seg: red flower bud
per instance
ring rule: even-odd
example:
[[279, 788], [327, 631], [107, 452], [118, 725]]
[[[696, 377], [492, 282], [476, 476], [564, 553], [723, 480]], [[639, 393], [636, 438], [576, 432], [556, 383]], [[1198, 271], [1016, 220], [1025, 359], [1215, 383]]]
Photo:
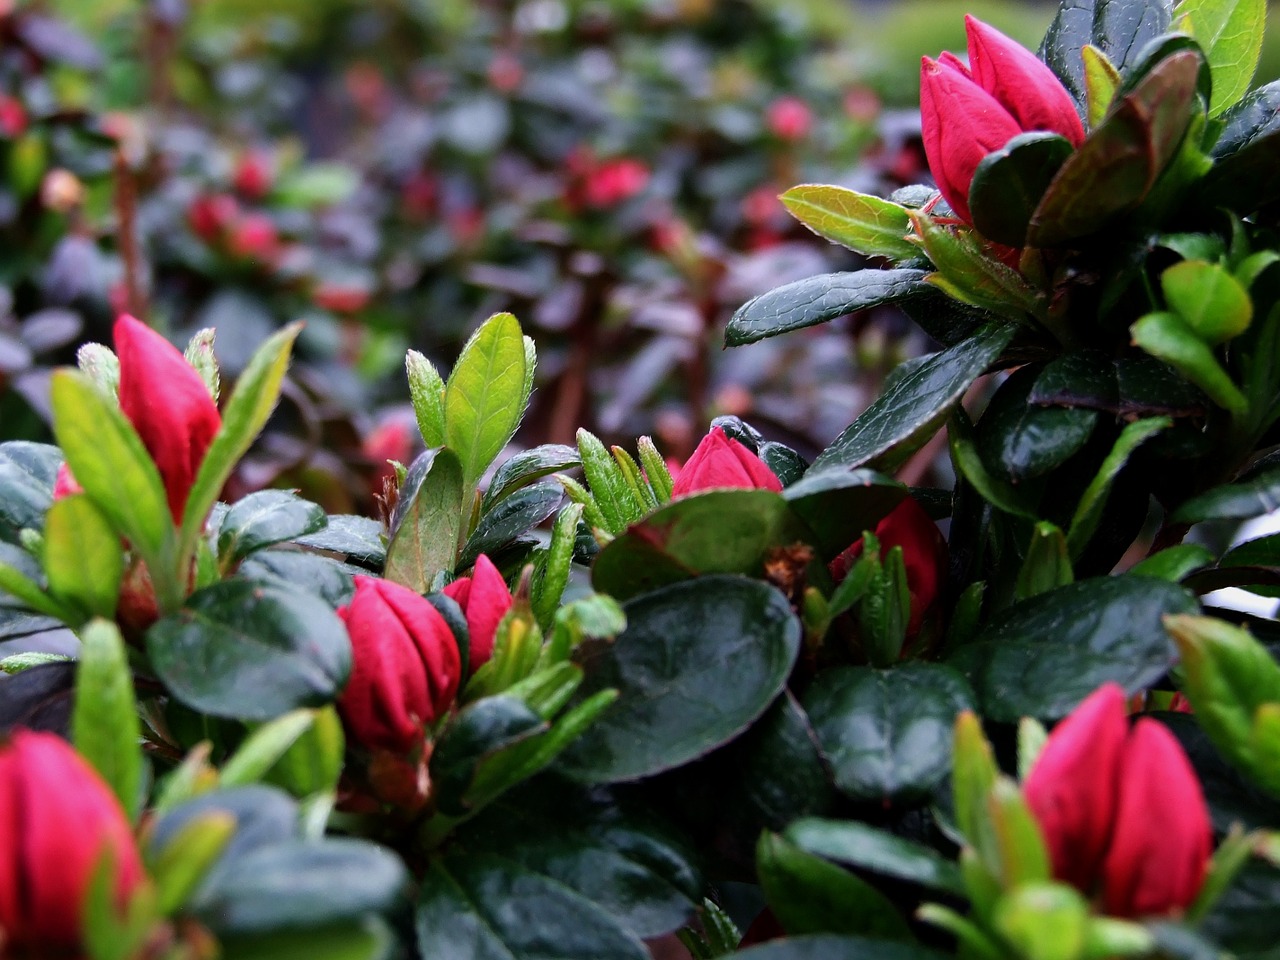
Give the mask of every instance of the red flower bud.
[[922, 136], [929, 167], [945, 199], [963, 220], [971, 221], [967, 194], [977, 167], [988, 154], [1001, 148], [1012, 138], [1023, 132], [1046, 131], [1061, 135], [1077, 147], [1084, 139], [1083, 127], [1071, 97], [1050, 69], [1029, 51], [991, 27], [968, 15], [966, 22], [971, 69], [947, 52], [937, 60], [923, 58], [921, 77]]
[[472, 576], [461, 578], [446, 586], [444, 592], [461, 606], [466, 616], [470, 638], [469, 651], [470, 670], [474, 670], [489, 660], [492, 655], [497, 626], [513, 604], [513, 597], [501, 575], [489, 559], [483, 554], [476, 559]]
[[1181, 913], [1196, 897], [1204, 881], [1212, 849], [1212, 827], [1202, 789], [1187, 756], [1173, 734], [1157, 720], [1139, 719], [1129, 736], [1119, 771], [1118, 798], [1113, 837], [1103, 867], [1103, 906], [1110, 916], [1138, 917]]
[[231, 229], [227, 239], [227, 246], [232, 254], [243, 259], [260, 261], [265, 267], [273, 266], [280, 253], [279, 235], [271, 218], [261, 213], [252, 213], [241, 218]]
[[28, 116], [21, 102], [13, 97], [0, 95], [0, 137], [7, 139], [17, 139], [26, 131], [28, 123]]
[[162, 336], [131, 316], [123, 314], [117, 319], [114, 329], [114, 340], [120, 364], [119, 397], [121, 409], [134, 426], [160, 472], [174, 519], [180, 521], [192, 485], [209, 446], [221, 425], [219, 412], [202, 378], [187, 362], [182, 353]]
[[1116, 785], [1128, 732], [1125, 711], [1125, 694], [1117, 684], [1108, 683], [1093, 693], [1053, 729], [1024, 785], [1025, 797], [1044, 834], [1056, 876], [1086, 892], [1092, 890], [1111, 836], [1116, 804]]
[[269, 158], [261, 153], [252, 151], [242, 155], [236, 166], [233, 178], [234, 187], [242, 196], [254, 200], [262, 199], [271, 189], [273, 177]]
[[[914, 499], [907, 496], [880, 522], [873, 531], [880, 544], [881, 558], [895, 547], [902, 547], [910, 602], [907, 636], [912, 637], [919, 633], [925, 618], [937, 599], [946, 576], [948, 557], [947, 543], [934, 521]], [[863, 542], [860, 538], [831, 562], [829, 568], [835, 581], [843, 580], [862, 553]]]
[[56, 501], [75, 494], [83, 493], [83, 489], [76, 480], [69, 466], [65, 462], [60, 465], [56, 475], [51, 498]]
[[363, 285], [322, 281], [315, 288], [312, 294], [312, 299], [316, 306], [336, 313], [353, 314], [365, 309], [373, 297], [368, 287]]
[[217, 242], [239, 215], [239, 206], [234, 198], [226, 194], [217, 194], [210, 196], [202, 196], [193, 201], [187, 212], [188, 223], [194, 233], [207, 243]]
[[423, 741], [425, 725], [433, 723], [448, 710], [456, 697], [461, 677], [461, 661], [455, 640], [442, 616], [430, 602], [406, 587], [374, 577], [356, 576], [354, 596], [350, 604], [337, 610], [348, 628], [353, 652], [353, 667], [350, 679], [337, 704], [351, 739], [368, 748], [407, 753]]
[[52, 734], [18, 730], [0, 750], [0, 938], [5, 949], [18, 955], [49, 956], [79, 953], [86, 895], [104, 857], [109, 857], [117, 908], [122, 908], [145, 875], [128, 820], [113, 793], [69, 745]]
[[807, 104], [796, 96], [782, 96], [769, 105], [766, 116], [767, 125], [771, 133], [780, 139], [788, 141], [798, 141], [807, 136], [811, 130], [813, 118], [812, 112]]
[[637, 159], [621, 158], [602, 163], [587, 174], [584, 189], [586, 203], [595, 208], [606, 208], [615, 206], [635, 196], [645, 188], [649, 179], [649, 169]]
[[770, 468], [745, 445], [728, 437], [721, 427], [716, 427], [704, 437], [694, 452], [681, 468], [672, 488], [672, 498], [710, 489], [729, 488], [765, 489], [780, 493], [783, 485]]

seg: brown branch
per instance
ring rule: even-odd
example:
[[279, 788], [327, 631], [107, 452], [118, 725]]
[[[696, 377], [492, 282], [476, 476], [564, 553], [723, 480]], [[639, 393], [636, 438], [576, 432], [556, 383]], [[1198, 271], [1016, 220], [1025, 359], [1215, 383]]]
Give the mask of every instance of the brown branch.
[[115, 191], [114, 200], [117, 218], [118, 243], [124, 266], [127, 309], [134, 316], [146, 323], [148, 308], [141, 277], [142, 263], [137, 234], [136, 214], [137, 210], [137, 191], [135, 178], [121, 150], [117, 150], [115, 158]]

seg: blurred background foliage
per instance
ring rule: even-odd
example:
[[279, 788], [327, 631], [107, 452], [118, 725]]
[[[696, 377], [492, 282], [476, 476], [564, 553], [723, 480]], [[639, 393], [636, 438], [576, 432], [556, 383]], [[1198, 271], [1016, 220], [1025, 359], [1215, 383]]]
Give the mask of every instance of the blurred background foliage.
[[[878, 311], [735, 352], [720, 350], [722, 324], [744, 300], [789, 280], [857, 265], [854, 255], [810, 235], [787, 216], [776, 195], [795, 182], [831, 182], [878, 194], [925, 179], [916, 105], [919, 56], [964, 48], [963, 14], [970, 11], [1034, 47], [1054, 4], [959, 0], [843, 3], [830, 0], [222, 0], [0, 0], [0, 355], [0, 439], [47, 438], [45, 385], [51, 365], [72, 361], [80, 342], [104, 339], [115, 310], [133, 310], [180, 343], [201, 327], [217, 326], [219, 357], [232, 377], [257, 343], [282, 322], [308, 321], [281, 412], [234, 482], [241, 488], [292, 485], [336, 512], [371, 510], [386, 457], [408, 461], [416, 441], [401, 365], [406, 347], [422, 350], [446, 371], [467, 333], [489, 313], [512, 309], [539, 343], [538, 395], [519, 442], [569, 441], [581, 425], [619, 442], [651, 432], [668, 454], [684, 457], [715, 414], [741, 414], [802, 451], [820, 450], [878, 391], [885, 371], [929, 344], [896, 312]], [[1280, 74], [1280, 43], [1269, 37], [1260, 79]]]

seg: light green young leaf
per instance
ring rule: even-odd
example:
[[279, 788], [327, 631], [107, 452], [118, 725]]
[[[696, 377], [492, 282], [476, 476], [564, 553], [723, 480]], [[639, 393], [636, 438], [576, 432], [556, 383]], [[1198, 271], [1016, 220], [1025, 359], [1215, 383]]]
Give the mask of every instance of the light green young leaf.
[[1210, 116], [1217, 116], [1241, 100], [1248, 91], [1260, 58], [1267, 12], [1266, 0], [1182, 0], [1175, 10], [1175, 18], [1188, 18], [1192, 33], [1203, 49], [1211, 69], [1213, 94]]
[[445, 393], [445, 383], [432, 363], [419, 351], [409, 350], [406, 355], [406, 367], [411, 399], [422, 438], [428, 448], [443, 446], [446, 440], [444, 399]]
[[132, 676], [122, 636], [114, 622], [96, 618], [80, 631], [81, 648], [76, 678], [72, 734], [77, 751], [87, 760], [116, 795], [131, 818], [137, 818], [142, 802], [143, 757], [141, 747], [141, 730]]
[[50, 593], [61, 602], [82, 611], [86, 617], [98, 616], [110, 619], [115, 616], [120, 586], [124, 571], [124, 559], [120, 538], [108, 521], [87, 496], [73, 495], [54, 502], [48, 511], [44, 535], [44, 566]]
[[485, 470], [514, 434], [523, 414], [527, 367], [526, 347], [519, 323], [511, 313], [501, 313], [489, 318], [466, 343], [446, 385], [444, 401], [446, 443], [458, 456], [463, 468], [464, 488], [472, 489]]
[[861, 194], [840, 186], [815, 184], [803, 184], [787, 190], [780, 198], [791, 214], [816, 234], [850, 249], [868, 256], [883, 256], [898, 262], [914, 259], [918, 254], [916, 247], [905, 239], [911, 228], [910, 219], [906, 208], [883, 198]]

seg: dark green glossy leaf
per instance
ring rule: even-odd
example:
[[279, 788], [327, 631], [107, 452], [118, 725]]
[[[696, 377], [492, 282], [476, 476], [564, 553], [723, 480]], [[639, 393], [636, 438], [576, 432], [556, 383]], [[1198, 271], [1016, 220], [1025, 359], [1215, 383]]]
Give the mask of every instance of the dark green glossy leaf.
[[1064, 716], [1099, 685], [1114, 680], [1131, 693], [1153, 684], [1177, 661], [1177, 653], [1161, 622], [1164, 615], [1195, 612], [1199, 609], [1190, 592], [1165, 581], [1133, 576], [1116, 576], [1084, 580], [1039, 595], [1007, 609], [986, 626], [972, 642], [953, 655], [950, 662], [969, 676], [981, 704], [983, 715], [999, 722], [1013, 722], [1026, 715], [1049, 720]]
[[1186, 753], [1202, 786], [1215, 831], [1225, 835], [1236, 823], [1247, 829], [1280, 829], [1280, 802], [1251, 781], [1238, 769], [1225, 760], [1193, 715], [1181, 713], [1164, 713], [1156, 715], [1175, 735]]
[[1245, 480], [1216, 487], [1185, 502], [1173, 513], [1172, 521], [1176, 523], [1194, 523], [1209, 520], [1234, 519], [1248, 519], [1280, 508], [1280, 469], [1268, 469]]
[[458, 815], [466, 812], [465, 797], [482, 762], [504, 750], [548, 730], [550, 725], [521, 699], [511, 696], [497, 695], [482, 698], [461, 711], [445, 731], [434, 750], [431, 760], [431, 772], [438, 805], [443, 812]]
[[924, 360], [890, 385], [814, 462], [812, 469], [873, 465], [887, 467], [901, 459], [940, 428], [954, 404], [958, 402], [973, 382], [994, 363], [1011, 340], [1015, 329], [1011, 324], [988, 326], [973, 337]]
[[648, 960], [649, 955], [642, 942], [599, 906], [564, 885], [498, 856], [463, 854], [434, 861], [423, 879], [416, 918], [418, 947], [423, 957], [483, 960]]
[[907, 494], [906, 488], [891, 478], [871, 470], [813, 471], [783, 491], [783, 496], [796, 516], [806, 525], [811, 534], [805, 541], [817, 547], [824, 559], [830, 559], [848, 547], [866, 531], [875, 527]]
[[189, 707], [218, 716], [265, 721], [295, 708], [321, 706], [331, 701], [344, 685], [351, 666], [351, 650], [345, 627], [332, 609], [310, 597], [270, 584], [234, 579], [215, 584], [192, 595], [180, 611], [157, 622], [147, 633], [147, 650], [154, 669], [169, 690]]
[[1085, 100], [1085, 72], [1082, 50], [1085, 45], [1092, 45], [1100, 49], [1122, 73], [1134, 64], [1143, 48], [1150, 42], [1168, 31], [1172, 21], [1173, 0], [1064, 0], [1041, 45], [1040, 54], [1080, 104]]
[[385, 562], [386, 553], [382, 524], [376, 520], [350, 515], [330, 515], [326, 526], [317, 532], [296, 538], [295, 542], [308, 548], [344, 554], [352, 563], [380, 570]]
[[1140, 203], [1177, 152], [1190, 121], [1202, 60], [1197, 54], [1187, 51], [1168, 57], [1143, 78], [1131, 92], [1118, 99], [1103, 122], [1062, 166], [1032, 217], [1027, 237], [1028, 244], [1039, 247], [1054, 246], [1095, 232], [1113, 216]]
[[15, 541], [19, 530], [26, 528], [38, 530], [42, 528], [45, 512], [52, 501], [52, 490], [58, 468], [64, 460], [61, 450], [54, 446], [23, 441], [13, 441], [0, 445], [0, 539]]
[[808, 463], [792, 448], [776, 441], [769, 441], [760, 445], [757, 452], [761, 460], [773, 471], [785, 488], [801, 479], [808, 468]]
[[731, 954], [727, 960], [943, 960], [943, 954], [917, 945], [862, 937], [848, 937], [828, 935], [782, 938]]
[[327, 838], [313, 841], [284, 841], [260, 847], [226, 862], [212, 882], [204, 885], [191, 906], [192, 913], [218, 935], [237, 935], [329, 925], [391, 910], [405, 898], [409, 879], [402, 861], [391, 851], [366, 841], [347, 838]]
[[952, 298], [931, 284], [927, 292], [918, 297], [902, 302], [899, 306], [902, 311], [931, 338], [945, 347], [953, 347], [970, 337], [987, 324], [996, 319], [993, 314], [977, 309]]
[[770, 490], [710, 490], [678, 499], [662, 507], [618, 536], [600, 551], [593, 566], [592, 579], [596, 590], [624, 600], [646, 591], [708, 573], [758, 573], [769, 550], [803, 539], [785, 499]]
[[298, 805], [282, 791], [265, 786], [253, 785], [209, 792], [167, 810], [156, 818], [147, 838], [147, 853], [152, 859], [182, 833], [183, 829], [199, 818], [215, 812], [226, 812], [236, 820], [236, 830], [219, 860], [205, 880], [206, 887], [219, 883], [219, 875], [229, 865], [258, 849], [300, 839]]
[[[651, 592], [626, 604], [627, 629], [611, 643], [582, 645], [575, 656], [586, 672], [579, 700], [611, 687], [620, 691], [619, 700], [565, 753], [562, 764], [575, 779], [587, 782], [611, 782], [637, 779], [685, 764], [734, 738], [762, 714], [783, 687], [799, 650], [800, 626], [783, 594], [763, 583], [738, 577], [706, 576]], [[734, 683], [722, 682], [730, 668]]]
[[439, 571], [453, 572], [467, 489], [464, 485], [463, 469], [457, 456], [448, 448], [428, 449], [413, 461], [401, 487], [396, 506], [390, 519], [390, 533], [384, 577], [420, 593], [427, 593]]
[[916, 884], [949, 894], [963, 896], [964, 888], [958, 865], [930, 848], [875, 828], [863, 822], [806, 818], [792, 823], [783, 834], [786, 839], [807, 852], [853, 867]]
[[846, 314], [923, 295], [932, 288], [924, 281], [928, 271], [904, 268], [891, 270], [871, 269], [821, 275], [789, 283], [749, 300], [735, 312], [726, 329], [725, 346], [738, 346], [831, 320]]
[[516, 491], [497, 504], [483, 516], [458, 557], [458, 570], [470, 566], [481, 553], [491, 556], [555, 513], [563, 498], [563, 488], [555, 481], [535, 484]]
[[72, 711], [76, 667], [75, 663], [50, 663], [29, 668], [17, 674], [0, 680], [3, 685], [3, 695], [0, 699], [0, 733], [6, 733], [16, 727], [54, 732], [63, 735], [67, 733]]
[[580, 465], [581, 459], [576, 448], [561, 444], [545, 444], [512, 456], [497, 469], [484, 496], [481, 509], [482, 513], [487, 513], [500, 501], [522, 487], [551, 474], [568, 470]]
[[910, 803], [925, 800], [949, 772], [954, 719], [959, 712], [974, 707], [973, 694], [963, 677], [948, 667], [936, 664], [913, 663], [884, 670], [862, 667], [841, 667], [821, 672], [801, 700], [838, 789], [854, 800], [889, 803]]
[[1063, 464], [1082, 448], [1088, 440], [1097, 421], [1097, 411], [1068, 407], [1050, 407], [1033, 404], [1028, 398], [1042, 375], [1042, 367], [1028, 365], [1017, 370], [1000, 387], [986, 409], [977, 428], [978, 446], [989, 469], [1001, 471], [1008, 480], [1016, 483], [1046, 474]]
[[773, 914], [789, 934], [834, 933], [854, 934], [907, 942], [914, 940], [905, 921], [889, 899], [866, 881], [818, 856], [808, 853], [776, 834], [765, 832], [757, 845], [756, 873]]
[[673, 832], [639, 807], [619, 802], [616, 797], [578, 791], [557, 778], [519, 791], [500, 801], [457, 835], [468, 852], [502, 855], [526, 869], [559, 883], [598, 905], [625, 928], [640, 937], [657, 937], [685, 924], [703, 895], [703, 880], [691, 850]]
[[221, 522], [218, 537], [218, 554], [223, 563], [241, 559], [260, 549], [318, 532], [326, 526], [327, 517], [319, 505], [303, 499], [292, 492], [281, 490], [264, 490], [246, 496], [228, 509]]
[[1001, 150], [988, 154], [979, 165], [970, 184], [969, 199], [974, 225], [982, 235], [993, 241], [1018, 248], [1025, 245], [1028, 225], [1048, 186], [1074, 148], [1070, 141], [1056, 134], [1037, 132], [1023, 134], [1010, 140]]
[[1254, 859], [1250, 861], [1203, 921], [1200, 931], [1240, 960], [1274, 960], [1276, 953], [1275, 945], [1280, 941], [1280, 912], [1275, 908], [1280, 899], [1280, 867]]
[[1208, 206], [1225, 206], [1245, 215], [1280, 197], [1280, 81], [1275, 81], [1253, 92], [1221, 117], [1224, 129], [1212, 151], [1215, 163], [1203, 182], [1202, 200]]
[[335, 609], [349, 602], [354, 591], [353, 576], [365, 573], [361, 568], [355, 568], [325, 556], [293, 551], [268, 549], [252, 555], [240, 568], [240, 575], [254, 580], [271, 583], [290, 591], [306, 590], [322, 598]]
[[1176, 417], [1204, 415], [1208, 401], [1202, 393], [1175, 372], [1168, 364], [1149, 356], [1128, 356], [1115, 359], [1097, 351], [1086, 350], [1067, 354], [1047, 364], [1037, 378], [1029, 396], [1030, 403], [1046, 406], [1078, 407], [1105, 411], [1127, 418], [1165, 414]]

